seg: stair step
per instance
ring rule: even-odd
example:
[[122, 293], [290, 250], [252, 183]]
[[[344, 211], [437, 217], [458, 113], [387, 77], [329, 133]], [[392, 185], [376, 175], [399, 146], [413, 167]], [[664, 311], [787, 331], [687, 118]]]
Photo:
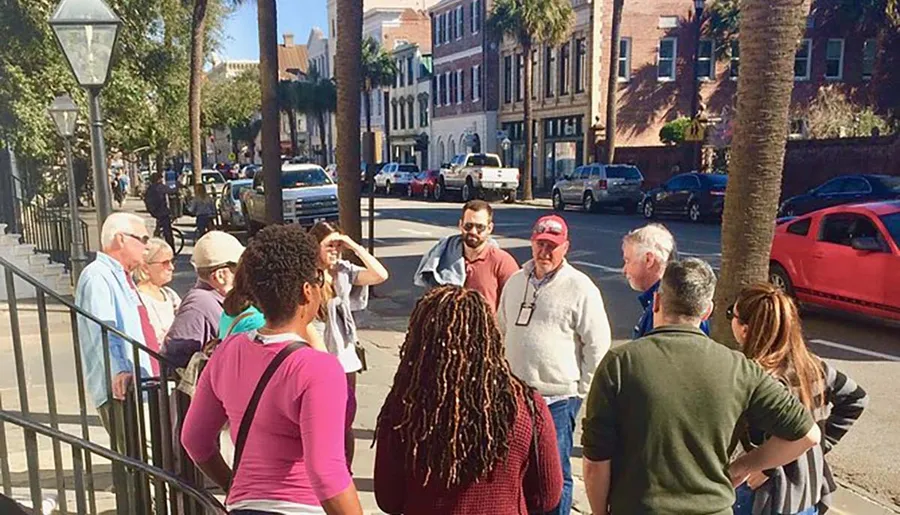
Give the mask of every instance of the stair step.
[[6, 234], [0, 235], [0, 244], [7, 246], [11, 246], [18, 245], [21, 237], [22, 236], [14, 233], [9, 233], [11, 234]]
[[29, 256], [35, 253], [35, 245], [31, 244], [19, 244], [14, 248], [13, 253], [14, 255], [25, 256]]
[[30, 264], [39, 265], [49, 264], [50, 263], [48, 254], [35, 253], [27, 257]]

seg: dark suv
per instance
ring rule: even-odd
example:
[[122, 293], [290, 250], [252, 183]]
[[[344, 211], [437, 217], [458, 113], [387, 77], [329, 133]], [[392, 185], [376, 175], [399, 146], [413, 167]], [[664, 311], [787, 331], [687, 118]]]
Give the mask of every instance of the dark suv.
[[642, 203], [642, 211], [646, 219], [651, 219], [658, 215], [670, 215], [687, 216], [692, 222], [699, 222], [708, 218], [721, 217], [724, 207], [725, 192], [727, 184], [727, 175], [721, 174], [687, 173], [673, 177], [661, 186], [647, 192]]

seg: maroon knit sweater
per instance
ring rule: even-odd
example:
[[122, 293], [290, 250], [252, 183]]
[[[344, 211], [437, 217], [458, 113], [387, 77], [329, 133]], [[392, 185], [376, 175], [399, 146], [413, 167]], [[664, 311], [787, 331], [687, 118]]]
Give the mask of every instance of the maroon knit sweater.
[[492, 472], [474, 483], [449, 490], [433, 483], [426, 487], [408, 471], [405, 462], [406, 448], [395, 431], [381, 430], [378, 435], [374, 475], [374, 489], [378, 506], [388, 514], [421, 515], [479, 515], [487, 513], [494, 515], [526, 514], [530, 512], [546, 512], [555, 508], [560, 501], [563, 483], [554, 425], [547, 405], [536, 392], [534, 398], [538, 412], [537, 433], [539, 464], [535, 463], [534, 454], [529, 452], [533, 445], [532, 430], [533, 421], [524, 398], [519, 398], [518, 411], [510, 438], [509, 454], [505, 460], [497, 464]]

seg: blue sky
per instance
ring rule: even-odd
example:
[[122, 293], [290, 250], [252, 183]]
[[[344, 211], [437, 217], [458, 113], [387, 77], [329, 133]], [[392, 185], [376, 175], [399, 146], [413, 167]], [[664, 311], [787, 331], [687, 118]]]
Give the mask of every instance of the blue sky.
[[[222, 45], [219, 53], [223, 59], [259, 59], [257, 8], [255, 1], [248, 1], [234, 13], [225, 24]], [[293, 32], [296, 44], [306, 44], [310, 29], [317, 26], [327, 33], [327, 7], [326, 0], [277, 0], [278, 30], [278, 42], [282, 43], [282, 33]]]

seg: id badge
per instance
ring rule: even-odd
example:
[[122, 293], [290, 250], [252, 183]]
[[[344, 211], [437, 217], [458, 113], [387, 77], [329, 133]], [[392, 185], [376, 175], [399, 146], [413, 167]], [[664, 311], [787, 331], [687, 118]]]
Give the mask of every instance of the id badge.
[[528, 326], [532, 317], [534, 309], [534, 304], [528, 304], [524, 303], [521, 304], [519, 313], [516, 322], [516, 326]]

